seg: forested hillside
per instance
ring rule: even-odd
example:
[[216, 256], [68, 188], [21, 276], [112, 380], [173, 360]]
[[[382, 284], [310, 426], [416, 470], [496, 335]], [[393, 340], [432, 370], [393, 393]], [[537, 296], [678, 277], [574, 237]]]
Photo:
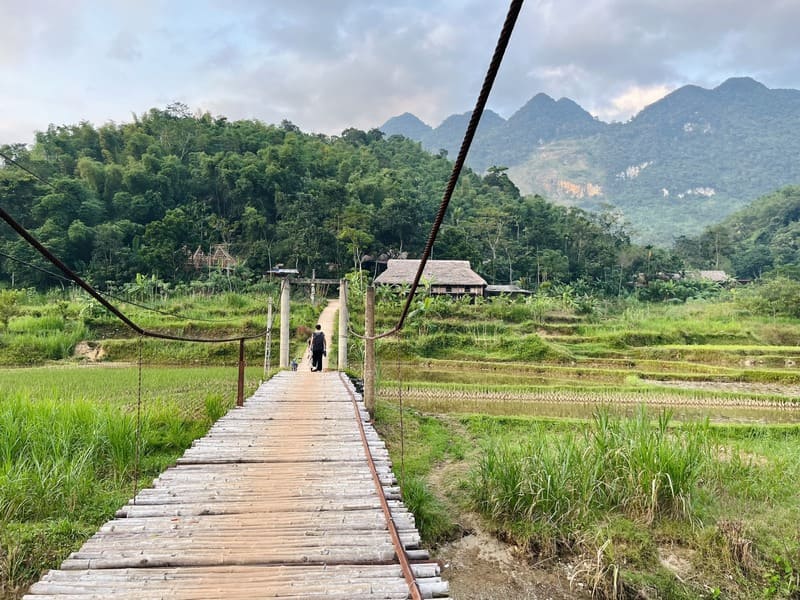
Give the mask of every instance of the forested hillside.
[[676, 243], [675, 249], [689, 265], [697, 268], [724, 269], [746, 278], [757, 278], [767, 274], [780, 275], [800, 280], [800, 187], [792, 186], [765, 196], [716, 225], [708, 228], [699, 236], [680, 238]]
[[[297, 268], [305, 275], [338, 276], [356, 266], [363, 254], [420, 256], [453, 164], [443, 155], [431, 155], [410, 139], [350, 129], [335, 137], [306, 134], [289, 122], [276, 125], [190, 114], [186, 107], [176, 103], [165, 110], [153, 109], [125, 124], [51, 126], [37, 135], [34, 147], [4, 147], [3, 152], [48, 181], [48, 186], [10, 163], [0, 167], [0, 204], [69, 265], [101, 287], [133, 280], [138, 272], [170, 281], [184, 281], [204, 276], [188, 267], [188, 256], [198, 248], [208, 253], [214, 244], [223, 243], [240, 262], [236, 275], [254, 280], [278, 263]], [[523, 197], [501, 169], [494, 169], [481, 178], [469, 170], [463, 174], [434, 251], [434, 258], [466, 258], [489, 282], [583, 282], [615, 290], [646, 263], [653, 269], [671, 260], [665, 253], [656, 255], [632, 246], [613, 214], [589, 216], [578, 210], [554, 206], [539, 197]], [[46, 264], [5, 225], [0, 231], [0, 275], [7, 284], [44, 287], [56, 284], [47, 274], [14, 261], [13, 257], [42, 267]]]

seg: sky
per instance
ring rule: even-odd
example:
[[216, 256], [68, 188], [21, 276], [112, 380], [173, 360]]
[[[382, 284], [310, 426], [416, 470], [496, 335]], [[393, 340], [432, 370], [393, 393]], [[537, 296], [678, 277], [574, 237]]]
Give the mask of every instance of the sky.
[[[273, 123], [288, 119], [304, 131], [337, 135], [350, 126], [367, 130], [408, 111], [435, 127], [450, 114], [467, 112], [473, 108], [507, 10], [506, 0], [171, 0], [0, 0], [0, 143], [32, 143], [34, 132], [50, 125], [124, 123], [151, 109], [181, 101], [193, 112]], [[800, 1], [788, 0], [526, 0], [487, 106], [507, 119], [537, 93], [570, 98], [603, 121], [626, 121], [646, 106], [687, 83], [712, 89], [731, 76], [750, 76], [771, 88], [800, 88], [800, 47], [795, 26], [800, 22]]]

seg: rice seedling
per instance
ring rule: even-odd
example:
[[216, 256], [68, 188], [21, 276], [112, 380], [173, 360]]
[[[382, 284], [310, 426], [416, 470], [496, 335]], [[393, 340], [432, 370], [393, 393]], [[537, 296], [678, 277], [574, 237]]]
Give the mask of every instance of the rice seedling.
[[401, 393], [407, 399], [452, 401], [452, 412], [464, 412], [459, 407], [461, 403], [477, 400], [494, 401], [528, 401], [555, 404], [568, 404], [585, 403], [597, 405], [641, 404], [675, 406], [692, 405], [709, 406], [767, 407], [793, 411], [800, 410], [800, 403], [792, 396], [773, 393], [757, 393], [745, 391], [726, 391], [685, 388], [670, 388], [639, 381], [635, 378], [616, 386], [589, 382], [579, 383], [540, 385], [462, 383], [427, 381], [381, 381], [380, 394], [387, 398], [393, 398]]

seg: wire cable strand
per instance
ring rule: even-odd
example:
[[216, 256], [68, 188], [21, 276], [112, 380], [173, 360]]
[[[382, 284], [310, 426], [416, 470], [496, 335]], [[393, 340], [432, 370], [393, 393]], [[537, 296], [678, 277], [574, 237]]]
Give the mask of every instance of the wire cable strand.
[[[407, 317], [426, 265], [456, 186], [496, 77], [523, 4], [523, 0], [512, 0], [493, 55], [481, 88], [435, 219], [433, 223], [410, 291], [395, 328], [381, 334], [375, 335], [370, 339], [378, 339], [390, 336], [401, 330]], [[266, 334], [266, 330], [254, 335], [215, 339], [178, 336], [145, 330], [130, 319], [110, 303], [96, 290], [75, 273], [48, 250], [4, 210], [0, 207], [0, 217], [41, 254], [128, 326], [141, 335], [164, 339], [195, 342], [223, 342], [258, 338]], [[56, 189], [54, 185], [1, 151], [0, 157], [31, 175], [52, 189]], [[355, 332], [351, 332], [355, 337], [365, 338]]]
[[[232, 319], [214, 319], [198, 317], [192, 317], [175, 312], [161, 310], [108, 292], [97, 290], [104, 297], [113, 299], [148, 311], [189, 321], [196, 321], [218, 323], [230, 323]], [[30, 268], [44, 273], [61, 281], [72, 282], [73, 280], [66, 276], [43, 268], [19, 258], [0, 251], [1, 256]]]
[[55, 191], [59, 191], [53, 184], [42, 177], [32, 170], [19, 163], [18, 161], [10, 157], [6, 154], [0, 151], [0, 156], [4, 161], [13, 165], [32, 176], [37, 180]]
[[[412, 285], [399, 319], [394, 328], [388, 331], [371, 337], [370, 339], [379, 339], [393, 335], [402, 329], [421, 279], [424, 269], [432, 251], [433, 246], [444, 218], [481, 118], [515, 25], [523, 4], [523, 0], [512, 0], [493, 55], [464, 136], [459, 152], [449, 179], [437, 214], [431, 229]], [[351, 330], [354, 336], [363, 339], [367, 338]]]
[[29, 244], [70, 279], [82, 288], [131, 329], [143, 336], [176, 341], [211, 343], [239, 341], [259, 338], [266, 334], [266, 329], [255, 334], [224, 338], [202, 338], [176, 335], [146, 330], [134, 322], [108, 301], [92, 286], [73, 271], [51, 252], [37, 239], [0, 206], [0, 217]]

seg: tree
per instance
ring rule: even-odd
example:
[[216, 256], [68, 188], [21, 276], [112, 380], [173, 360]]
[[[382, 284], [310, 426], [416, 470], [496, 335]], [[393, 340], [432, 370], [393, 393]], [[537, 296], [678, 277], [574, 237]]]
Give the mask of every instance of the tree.
[[196, 238], [195, 234], [196, 225], [192, 218], [181, 208], [169, 210], [162, 220], [150, 222], [145, 228], [141, 252], [143, 263], [151, 273], [158, 273], [167, 277], [174, 277], [184, 270], [188, 257], [187, 250]]

